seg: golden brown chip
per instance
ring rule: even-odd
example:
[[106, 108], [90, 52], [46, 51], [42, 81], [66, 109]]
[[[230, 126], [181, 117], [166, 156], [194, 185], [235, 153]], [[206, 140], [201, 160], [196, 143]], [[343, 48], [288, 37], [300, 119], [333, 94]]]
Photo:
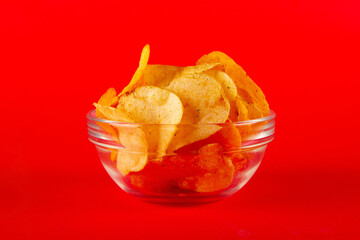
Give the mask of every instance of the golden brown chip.
[[99, 112], [105, 117], [105, 119], [122, 122], [134, 122], [134, 121], [130, 119], [128, 115], [122, 111], [116, 108], [108, 106], [104, 106], [96, 103], [94, 103], [94, 105]]
[[147, 152], [148, 147], [145, 134], [142, 130], [136, 126], [118, 126], [119, 134], [120, 132], [119, 138], [120, 142], [125, 148], [118, 150], [117, 161], [117, 167], [120, 172], [125, 176], [130, 172], [136, 172], [142, 170], [146, 165], [148, 160], [148, 156]]
[[193, 190], [199, 192], [212, 192], [221, 190], [225, 189], [232, 183], [235, 170], [232, 161], [228, 158], [223, 157], [221, 144], [214, 143], [216, 144], [209, 144], [203, 147], [199, 150], [199, 154], [196, 158], [195, 162], [196, 164], [196, 168], [200, 169], [201, 174], [193, 176], [188, 176], [178, 182], [179, 186], [184, 189]]
[[[238, 121], [246, 121], [250, 120], [248, 110], [246, 106], [246, 102], [242, 100], [243, 99], [239, 96], [237, 96], [236, 100], [236, 104], [238, 111]], [[251, 126], [247, 124], [246, 125], [242, 125], [238, 126], [239, 131], [242, 138], [243, 139], [244, 139], [250, 134], [251, 130]]]
[[114, 149], [110, 149], [111, 153], [110, 157], [111, 161], [115, 162], [117, 158], [117, 150]]
[[162, 88], [169, 85], [172, 80], [173, 80], [176, 74], [178, 74], [185, 68], [181, 67], [165, 65], [147, 65], [143, 74], [144, 85], [151, 86], [156, 86]]
[[221, 71], [213, 69], [206, 71], [206, 74], [215, 78], [221, 85], [224, 91], [225, 95], [229, 101], [230, 105], [230, 110], [229, 117], [230, 121], [238, 121], [237, 113], [236, 98], [238, 94], [237, 95], [237, 90], [236, 86], [231, 78], [225, 73]]
[[147, 66], [143, 74], [143, 79], [144, 85], [151, 86], [156, 86], [162, 88], [164, 88], [170, 84], [172, 80], [181, 76], [186, 76], [190, 75], [190, 76], [204, 72], [213, 68], [219, 64], [215, 63], [209, 64], [204, 64], [196, 66], [180, 67], [176, 66], [164, 65], [147, 65]]
[[[118, 125], [115, 127], [119, 133], [119, 137], [118, 142], [124, 146], [124, 149], [117, 151], [117, 167], [124, 176], [130, 172], [142, 170], [145, 166], [147, 162], [147, 148], [148, 148], [145, 135], [143, 131], [135, 125], [134, 126], [128, 125]], [[100, 113], [104, 115], [106, 119], [127, 123], [131, 123], [134, 121], [128, 117], [124, 112], [116, 108], [94, 104], [96, 108]], [[112, 158], [115, 158], [115, 155], [112, 155]]]
[[122, 91], [119, 95], [132, 91], [134, 88], [140, 84], [140, 81], [147, 65], [149, 57], [150, 52], [150, 48], [148, 44], [146, 45], [145, 45], [142, 51], [139, 63], [139, 67], [137, 69], [130, 82]]
[[116, 90], [113, 88], [109, 88], [101, 97], [98, 102], [98, 104], [105, 106], [116, 106], [118, 101], [118, 96], [117, 98]]
[[[118, 98], [116, 94], [116, 90], [113, 88], [109, 88], [101, 97], [98, 102], [99, 105], [108, 106], [116, 106], [117, 102], [118, 102]], [[98, 125], [104, 129], [105, 131], [111, 135], [114, 141], [118, 142], [118, 135], [117, 131], [113, 127], [106, 123], [97, 122], [97, 126]], [[106, 118], [97, 108], [95, 113], [98, 118], [106, 119]]]
[[220, 64], [218, 63], [203, 63], [205, 64], [201, 64], [194, 66], [190, 66], [183, 68], [179, 75], [182, 76], [189, 76], [187, 75], [193, 76], [193, 75], [202, 73], [211, 69]]
[[248, 113], [249, 120], [250, 119], [255, 119], [262, 118], [263, 116], [262, 112], [261, 111], [258, 107], [255, 106], [257, 105], [247, 103], [244, 101], [243, 101], [247, 109]]
[[237, 96], [236, 100], [236, 104], [238, 109], [238, 121], [245, 121], [249, 120], [249, 116], [247, 107], [246, 106], [246, 102], [242, 100], [240, 96]]
[[212, 63], [219, 63], [223, 65], [223, 71], [229, 75], [233, 80], [236, 86], [237, 86], [238, 94], [243, 97], [246, 102], [253, 104], [260, 109], [264, 116], [266, 116], [270, 114], [269, 106], [262, 91], [251, 79], [242, 68], [242, 67], [235, 63], [235, 61], [225, 54], [218, 51], [214, 51], [209, 54], [202, 57], [197, 61], [197, 64]]
[[182, 125], [185, 124], [194, 124], [217, 123], [224, 123], [228, 117], [230, 109], [230, 105], [228, 100], [225, 95], [220, 83], [214, 79], [214, 78], [203, 73], [202, 73], [191, 76], [181, 76], [174, 79], [166, 89], [176, 94], [180, 98], [184, 108], [183, 116], [180, 124], [172, 141], [169, 146], [169, 152], [174, 151], [181, 147], [202, 139], [206, 138], [213, 134], [221, 128], [216, 125]]
[[123, 176], [126, 176], [128, 173], [141, 171], [146, 165], [148, 161], [147, 153], [145, 152], [130, 152], [126, 149], [124, 150], [118, 150], [117, 155], [117, 161], [116, 159], [117, 168]]
[[[183, 107], [179, 97], [169, 91], [157, 87], [147, 86], [137, 87], [132, 93], [120, 97], [117, 109], [126, 115], [135, 122], [140, 123], [146, 123], [142, 128], [146, 136], [148, 144], [148, 149], [149, 153], [164, 155], [168, 146], [176, 131], [176, 124], [180, 123], [183, 115]], [[159, 125], [150, 125], [152, 124], [161, 124]]]

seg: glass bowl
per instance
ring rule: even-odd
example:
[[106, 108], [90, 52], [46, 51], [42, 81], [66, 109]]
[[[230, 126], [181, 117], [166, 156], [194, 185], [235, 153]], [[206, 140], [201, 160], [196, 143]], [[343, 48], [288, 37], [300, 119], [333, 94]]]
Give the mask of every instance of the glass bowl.
[[[194, 204], [211, 202], [230, 196], [242, 188], [249, 180], [258, 168], [263, 158], [267, 145], [274, 139], [275, 125], [275, 114], [272, 110], [270, 115], [263, 118], [239, 122], [229, 122], [218, 124], [177, 125], [165, 124], [125, 123], [97, 118], [94, 109], [87, 113], [88, 137], [90, 142], [94, 143], [101, 161], [105, 169], [110, 176], [122, 190], [145, 201], [156, 203], [173, 204]], [[121, 144], [120, 139], [125, 139], [134, 143], [131, 147], [138, 144], [137, 132], [162, 131], [167, 128], [172, 129], [177, 128], [176, 132], [182, 131], [190, 135], [196, 132], [207, 132], [216, 131], [216, 133], [207, 138], [177, 149], [173, 151], [160, 152], [155, 150], [138, 148], [125, 147]], [[130, 172], [124, 172], [124, 167], [129, 164], [138, 163], [143, 160], [138, 159], [145, 159], [146, 163]], [[156, 136], [151, 139], [148, 134], [147, 141], [156, 141]]]

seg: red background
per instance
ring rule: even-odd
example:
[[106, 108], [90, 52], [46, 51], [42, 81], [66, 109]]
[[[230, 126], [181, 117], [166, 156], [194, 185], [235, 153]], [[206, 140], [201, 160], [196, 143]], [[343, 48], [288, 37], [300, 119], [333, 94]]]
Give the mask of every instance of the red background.
[[[0, 186], [0, 239], [102, 239], [111, 237], [125, 239], [255, 239], [276, 237], [281, 239], [338, 238], [356, 239], [360, 233], [359, 227], [360, 201], [359, 107], [360, 1], [162, 1], [83, 1], [79, 0], [17, 1], [3, 0], [0, 4], [0, 87], [1, 91]], [[215, 204], [193, 207], [168, 207], [143, 203], [123, 193], [107, 175], [96, 154], [95, 148], [87, 139], [85, 114], [108, 87], [114, 86], [119, 90], [129, 81], [137, 66], [141, 49], [147, 42], [151, 47], [150, 62], [173, 65], [192, 65], [201, 56], [214, 50], [221, 50], [233, 57], [263, 89], [271, 106], [277, 113], [276, 138], [269, 146], [263, 162], [257, 173], [243, 189], [232, 197]]]

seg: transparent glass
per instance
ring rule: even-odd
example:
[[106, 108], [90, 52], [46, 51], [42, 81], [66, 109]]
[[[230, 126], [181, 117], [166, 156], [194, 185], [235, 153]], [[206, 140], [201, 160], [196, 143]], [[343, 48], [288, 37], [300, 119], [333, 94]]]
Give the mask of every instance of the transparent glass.
[[[93, 109], [87, 114], [88, 134], [89, 140], [94, 143], [101, 161], [106, 171], [121, 189], [130, 194], [149, 202], [169, 204], [195, 204], [215, 201], [230, 196], [242, 188], [249, 180], [258, 168], [264, 156], [267, 145], [273, 140], [275, 129], [275, 114], [272, 110], [270, 115], [263, 118], [240, 122], [228, 122], [220, 124], [207, 124], [185, 125], [126, 123], [97, 118]], [[160, 152], [153, 149], [142, 150], [137, 148], [126, 147], [120, 143], [121, 134], [132, 132], [133, 147], [143, 143], [137, 144], [137, 131], [142, 131], [148, 133], [166, 130], [175, 128], [179, 132], [185, 133], [182, 137], [186, 138], [186, 133], [190, 136], [199, 133], [217, 131], [210, 137], [172, 151]], [[128, 173], [122, 174], [123, 164], [140, 159], [145, 155], [148, 163], [144, 167]], [[156, 136], [152, 139], [147, 135], [148, 141], [156, 140]], [[239, 130], [234, 133], [234, 129]]]

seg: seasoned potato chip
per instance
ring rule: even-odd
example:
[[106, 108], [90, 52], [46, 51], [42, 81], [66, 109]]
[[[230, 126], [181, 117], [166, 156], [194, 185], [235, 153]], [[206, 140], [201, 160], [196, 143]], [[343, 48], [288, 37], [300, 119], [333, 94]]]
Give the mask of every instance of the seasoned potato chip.
[[234, 174], [234, 167], [231, 160], [222, 156], [222, 147], [218, 144], [210, 144], [201, 148], [199, 151], [200, 155], [196, 156], [196, 162], [197, 168], [201, 169], [203, 173], [199, 175], [188, 176], [183, 179], [179, 180], [179, 186], [184, 189], [193, 190], [197, 192], [212, 192], [224, 189], [228, 187], [232, 182]]
[[146, 45], [145, 45], [142, 51], [140, 59], [139, 66], [137, 69], [130, 82], [122, 91], [119, 95], [132, 91], [134, 88], [140, 84], [141, 84], [141, 81], [143, 73], [144, 72], [147, 65], [150, 53], [150, 48], [148, 44]]
[[241, 146], [241, 137], [239, 131], [237, 127], [231, 124], [227, 125], [222, 125], [220, 130], [218, 131], [214, 134], [209, 137], [185, 146], [177, 150], [176, 153], [182, 155], [180, 154], [185, 154], [191, 152], [196, 152], [200, 149], [206, 145], [215, 143], [219, 144], [223, 147], [224, 151], [230, 151], [239, 150]]
[[135, 126], [134, 127], [126, 126], [118, 126], [119, 134], [120, 132], [119, 138], [120, 142], [124, 147], [124, 149], [118, 150], [117, 163], [117, 167], [121, 173], [125, 176], [130, 172], [136, 172], [142, 170], [146, 166], [148, 159], [148, 145], [146, 139], [145, 133], [139, 128]]
[[246, 109], [247, 107], [248, 115], [249, 119], [255, 119], [262, 118], [263, 116], [262, 112], [261, 111], [258, 107], [255, 106], [257, 105], [246, 103], [248, 102], [243, 101], [243, 104], [244, 102]]
[[122, 150], [118, 150], [117, 155], [116, 165], [121, 174], [125, 176], [129, 173], [132, 172], [137, 172], [142, 170], [146, 165], [148, 161], [148, 157], [146, 152], [130, 152], [126, 149]]
[[110, 149], [111, 151], [110, 157], [111, 161], [115, 162], [117, 158], [117, 150], [115, 149]]
[[[180, 123], [183, 115], [183, 107], [179, 97], [169, 91], [157, 87], [147, 86], [137, 87], [132, 93], [120, 97], [117, 109], [128, 116], [129, 118], [138, 123], [149, 123], [142, 127], [147, 139], [149, 153], [165, 154], [168, 146], [176, 131], [176, 124]], [[165, 124], [161, 126], [153, 125], [153, 126], [148, 124]]]
[[[245, 101], [244, 102], [240, 96], [237, 96], [236, 101], [236, 105], [238, 109], [238, 121], [245, 121], [250, 120], [248, 110], [246, 106], [247, 106], [247, 104]], [[251, 126], [249, 125], [240, 125], [242, 126], [238, 126], [239, 131], [242, 138], [243, 139], [245, 139], [250, 134], [251, 130]]]
[[[101, 97], [98, 102], [99, 105], [108, 106], [116, 106], [117, 102], [118, 102], [118, 98], [116, 94], [116, 90], [113, 88], [109, 88]], [[109, 124], [97, 122], [98, 125], [103, 128], [106, 132], [110, 134], [115, 141], [118, 142], [118, 134], [116, 130], [111, 126]], [[106, 118], [97, 108], [95, 113], [98, 118]]]
[[[123, 145], [125, 149], [117, 151], [117, 167], [122, 174], [125, 175], [133, 171], [139, 171], [144, 168], [147, 162], [147, 150], [148, 146], [146, 141], [146, 137], [143, 131], [135, 126], [134, 127], [128, 126], [123, 126], [119, 125], [116, 127], [119, 133], [119, 142]], [[128, 123], [135, 122], [127, 116], [124, 112], [119, 109], [107, 106], [103, 106], [98, 104], [94, 104], [96, 108], [100, 113], [104, 115], [106, 119]], [[112, 155], [112, 159], [116, 157]]]
[[147, 65], [147, 66], [143, 74], [144, 85], [151, 86], [155, 86], [163, 88], [169, 85], [173, 79], [177, 78], [181, 76], [185, 76], [197, 74], [204, 72], [211, 69], [215, 67], [219, 63], [213, 63], [209, 64], [204, 64], [196, 66], [181, 67], [166, 65]]
[[250, 160], [251, 156], [251, 155], [245, 152], [234, 152], [230, 154], [225, 154], [224, 157], [231, 161], [233, 162], [235, 172], [239, 171], [245, 167], [246, 163]]
[[109, 88], [101, 97], [98, 102], [98, 104], [105, 106], [111, 106], [113, 107], [117, 105], [118, 99], [117, 95], [116, 94], [116, 90], [113, 88]]
[[99, 104], [94, 103], [94, 105], [99, 112], [107, 119], [116, 121], [125, 122], [135, 122], [129, 118], [127, 114], [120, 110], [116, 108], [108, 106], [104, 106]]
[[[183, 116], [180, 123], [183, 124], [224, 123], [228, 117], [230, 109], [230, 104], [224, 93], [220, 83], [213, 78], [205, 74], [201, 73], [202, 74], [197, 74], [196, 78], [193, 76], [181, 76], [173, 80], [165, 89], [166, 89], [174, 93], [180, 98], [184, 108]], [[216, 125], [205, 125], [201, 126], [191, 125], [180, 125], [172, 141], [169, 146], [169, 152], [174, 151], [181, 147], [202, 139], [206, 138], [213, 134], [221, 128]]]
[[270, 113], [269, 106], [262, 91], [251, 79], [242, 68], [242, 67], [235, 63], [235, 61], [225, 54], [219, 51], [215, 51], [211, 53], [200, 58], [197, 62], [197, 64], [212, 63], [219, 63], [223, 65], [223, 71], [229, 75], [233, 80], [236, 86], [237, 86], [238, 94], [242, 96], [247, 103], [251, 103], [260, 109], [264, 116], [268, 116]]
[[[241, 98], [243, 97], [237, 96], [236, 100], [236, 104], [238, 108], [238, 120], [241, 121], [246, 121], [248, 120], [262, 118], [263, 116], [262, 112], [254, 105], [248, 103]], [[253, 130], [253, 129], [261, 127], [261, 124], [250, 124], [252, 125], [246, 124], [248, 125], [238, 126], [238, 127], [241, 134], [242, 138], [245, 138], [249, 136]]]
[[245, 121], [249, 120], [249, 116], [247, 107], [246, 106], [246, 102], [242, 100], [243, 99], [239, 96], [237, 96], [236, 101], [236, 105], [238, 109], [238, 121]]
[[237, 90], [236, 86], [231, 78], [225, 73], [221, 71], [213, 69], [206, 71], [206, 74], [211, 76], [215, 78], [221, 85], [224, 91], [225, 95], [228, 99], [230, 104], [230, 108], [229, 119], [232, 121], [238, 121], [237, 114], [236, 98], [238, 94], [237, 95]]
[[151, 86], [156, 86], [162, 88], [169, 85], [172, 80], [174, 79], [175, 75], [182, 71], [185, 68], [181, 67], [165, 65], [147, 65], [143, 74], [144, 84], [144, 85]]
[[205, 64], [201, 64], [194, 66], [190, 66], [183, 68], [181, 72], [180, 71], [180, 76], [189, 76], [187, 75], [193, 76], [193, 75], [202, 73], [211, 69], [220, 64], [218, 63], [203, 63]]

